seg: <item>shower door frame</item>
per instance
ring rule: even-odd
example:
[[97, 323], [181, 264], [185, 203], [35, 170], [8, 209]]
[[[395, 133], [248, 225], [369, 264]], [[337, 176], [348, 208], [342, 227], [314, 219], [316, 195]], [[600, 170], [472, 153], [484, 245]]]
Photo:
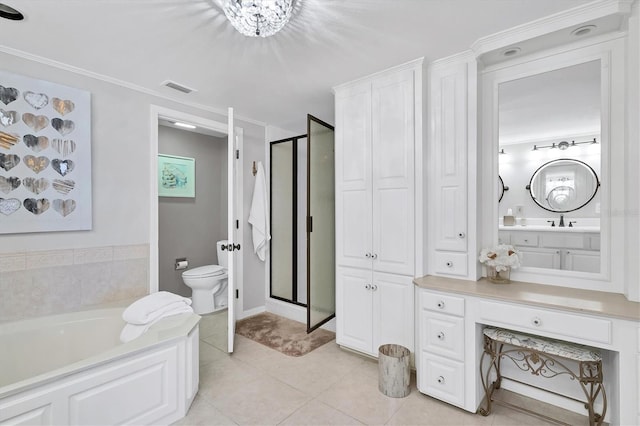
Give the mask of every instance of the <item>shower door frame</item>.
[[[298, 195], [297, 191], [298, 187], [297, 178], [298, 166], [297, 162], [298, 148], [298, 140], [307, 138], [306, 134], [296, 136], [269, 142], [269, 165], [270, 163], [269, 193], [271, 198], [273, 183], [273, 175], [272, 146], [279, 143], [292, 142], [292, 154], [291, 158], [292, 164], [292, 231], [292, 295], [291, 300], [284, 297], [273, 295], [273, 256], [269, 256], [269, 297], [284, 302], [307, 308], [307, 304], [297, 301], [298, 293], [298, 252], [297, 230], [298, 224]], [[273, 219], [273, 201], [269, 207], [270, 209], [269, 216], [271, 222]], [[270, 253], [271, 251], [271, 239], [270, 241]]]

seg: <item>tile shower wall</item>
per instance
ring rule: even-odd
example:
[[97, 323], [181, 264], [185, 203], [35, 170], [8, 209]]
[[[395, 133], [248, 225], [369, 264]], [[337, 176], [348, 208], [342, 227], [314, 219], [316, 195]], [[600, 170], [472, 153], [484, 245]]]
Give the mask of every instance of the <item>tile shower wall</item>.
[[0, 254], [0, 322], [73, 311], [85, 307], [143, 296], [148, 293], [149, 273], [149, 245], [128, 245], [75, 249], [8, 253]]

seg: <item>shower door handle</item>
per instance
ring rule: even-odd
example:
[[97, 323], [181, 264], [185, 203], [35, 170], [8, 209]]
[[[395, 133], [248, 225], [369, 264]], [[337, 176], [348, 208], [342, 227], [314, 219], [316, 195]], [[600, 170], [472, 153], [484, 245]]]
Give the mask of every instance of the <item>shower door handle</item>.
[[227, 250], [230, 252], [236, 250], [240, 250], [241, 247], [240, 244], [230, 244], [226, 245], [222, 245], [221, 247], [221, 250]]

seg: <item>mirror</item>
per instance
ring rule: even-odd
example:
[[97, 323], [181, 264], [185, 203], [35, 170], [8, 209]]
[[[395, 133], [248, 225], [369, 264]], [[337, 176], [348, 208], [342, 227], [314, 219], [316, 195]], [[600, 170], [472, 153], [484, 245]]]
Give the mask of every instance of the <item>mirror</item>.
[[535, 171], [528, 186], [530, 194], [535, 203], [545, 210], [562, 213], [572, 212], [583, 207], [591, 201], [596, 195], [599, 185], [598, 177], [594, 170], [587, 164], [581, 161], [572, 159], [559, 159], [548, 162]]
[[[513, 245], [523, 253], [521, 266], [595, 273], [600, 272], [600, 207], [599, 175], [601, 171], [601, 60], [593, 60], [562, 68], [546, 68], [546, 72], [532, 74], [534, 69], [524, 64], [516, 72], [516, 66], [510, 75], [527, 76], [515, 79], [504, 78], [497, 86], [498, 104], [498, 127], [499, 201], [498, 211], [499, 241]], [[502, 219], [510, 210], [516, 218], [514, 226], [505, 226]], [[504, 192], [504, 181], [508, 181], [512, 191]]]

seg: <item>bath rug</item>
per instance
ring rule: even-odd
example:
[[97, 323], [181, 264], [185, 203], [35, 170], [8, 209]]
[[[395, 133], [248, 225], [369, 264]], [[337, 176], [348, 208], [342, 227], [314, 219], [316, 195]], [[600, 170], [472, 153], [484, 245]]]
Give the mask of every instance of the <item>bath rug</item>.
[[306, 330], [306, 325], [271, 313], [266, 312], [237, 321], [236, 326], [236, 333], [250, 339], [276, 350], [286, 355], [296, 357], [302, 356], [335, 339], [335, 333], [322, 329], [317, 329], [307, 335]]

